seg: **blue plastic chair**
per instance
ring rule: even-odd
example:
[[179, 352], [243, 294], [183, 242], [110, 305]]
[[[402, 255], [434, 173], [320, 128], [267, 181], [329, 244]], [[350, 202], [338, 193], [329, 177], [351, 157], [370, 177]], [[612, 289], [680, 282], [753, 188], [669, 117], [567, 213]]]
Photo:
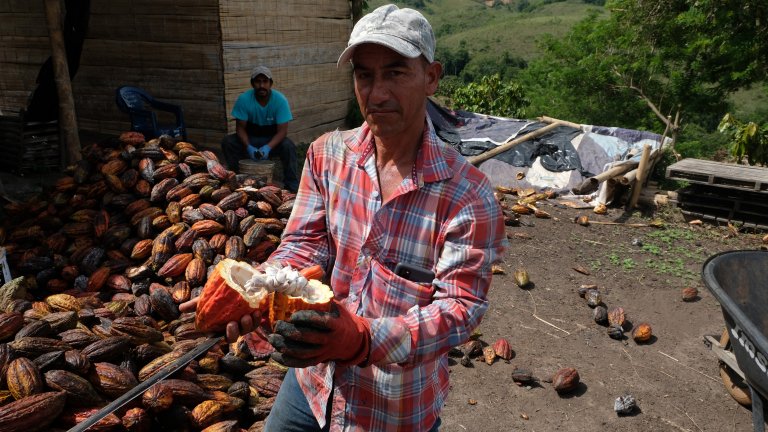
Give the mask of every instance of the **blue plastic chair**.
[[[185, 140], [187, 139], [186, 127], [181, 106], [155, 99], [141, 88], [129, 86], [121, 86], [116, 91], [116, 102], [119, 109], [129, 115], [132, 131], [141, 132], [147, 140], [162, 135], [168, 135]], [[169, 112], [175, 115], [175, 124], [159, 124], [156, 111], [162, 111]]]

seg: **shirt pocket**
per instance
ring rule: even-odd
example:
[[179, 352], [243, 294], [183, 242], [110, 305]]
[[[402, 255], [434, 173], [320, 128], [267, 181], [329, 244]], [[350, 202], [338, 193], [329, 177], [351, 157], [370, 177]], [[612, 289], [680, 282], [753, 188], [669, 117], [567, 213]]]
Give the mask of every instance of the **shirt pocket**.
[[398, 276], [391, 269], [375, 260], [371, 260], [371, 266], [372, 278], [370, 303], [368, 307], [372, 313], [368, 316], [381, 317], [391, 317], [403, 315], [413, 306], [425, 307], [432, 302], [436, 287], [430, 283], [417, 283]]

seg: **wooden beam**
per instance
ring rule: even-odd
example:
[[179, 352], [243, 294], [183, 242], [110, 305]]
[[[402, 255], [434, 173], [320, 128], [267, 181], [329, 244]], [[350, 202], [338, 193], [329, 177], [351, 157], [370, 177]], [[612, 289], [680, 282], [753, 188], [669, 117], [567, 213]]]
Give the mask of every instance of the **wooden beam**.
[[53, 68], [59, 103], [59, 122], [61, 141], [64, 150], [63, 155], [64, 165], [72, 163], [81, 159], [81, 148], [80, 144], [72, 90], [68, 65], [64, 38], [62, 30], [62, 19], [61, 0], [45, 0], [45, 11], [51, 46]]
[[545, 134], [550, 131], [562, 125], [561, 123], [557, 122], [548, 125], [502, 144], [495, 148], [478, 155], [468, 158], [469, 162], [475, 165], [486, 160], [491, 158], [496, 155], [504, 152], [519, 144]]
[[637, 171], [636, 180], [633, 187], [631, 198], [629, 204], [629, 210], [634, 209], [637, 205], [643, 185], [647, 177], [649, 164], [649, 159], [651, 151], [651, 146], [648, 144], [644, 144], [642, 155]]

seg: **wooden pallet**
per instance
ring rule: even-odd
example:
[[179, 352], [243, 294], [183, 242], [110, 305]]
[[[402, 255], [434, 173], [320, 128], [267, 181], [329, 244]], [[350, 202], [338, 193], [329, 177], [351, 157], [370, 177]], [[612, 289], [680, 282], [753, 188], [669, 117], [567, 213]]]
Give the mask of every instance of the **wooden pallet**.
[[694, 217], [721, 223], [735, 222], [747, 227], [762, 229], [768, 229], [768, 195], [761, 193], [719, 187], [700, 185], [691, 185], [677, 191], [677, 197], [671, 202], [675, 202], [683, 214]]
[[684, 159], [667, 167], [666, 178], [685, 181], [692, 183], [742, 190], [748, 190], [768, 194], [768, 168], [752, 166], [731, 164], [697, 159]]

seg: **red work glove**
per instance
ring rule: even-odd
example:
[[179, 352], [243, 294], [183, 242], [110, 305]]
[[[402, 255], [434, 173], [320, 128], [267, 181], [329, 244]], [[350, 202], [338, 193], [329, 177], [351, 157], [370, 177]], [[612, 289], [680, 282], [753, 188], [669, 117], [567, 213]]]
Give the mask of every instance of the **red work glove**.
[[331, 312], [320, 312], [312, 310], [305, 310], [294, 312], [288, 321], [277, 321], [274, 333], [269, 335], [269, 341], [275, 349], [272, 358], [280, 363], [290, 367], [302, 368], [334, 360], [339, 365], [357, 365], [365, 361], [369, 353], [371, 341], [370, 324], [365, 318], [353, 314], [335, 300], [332, 300]]

